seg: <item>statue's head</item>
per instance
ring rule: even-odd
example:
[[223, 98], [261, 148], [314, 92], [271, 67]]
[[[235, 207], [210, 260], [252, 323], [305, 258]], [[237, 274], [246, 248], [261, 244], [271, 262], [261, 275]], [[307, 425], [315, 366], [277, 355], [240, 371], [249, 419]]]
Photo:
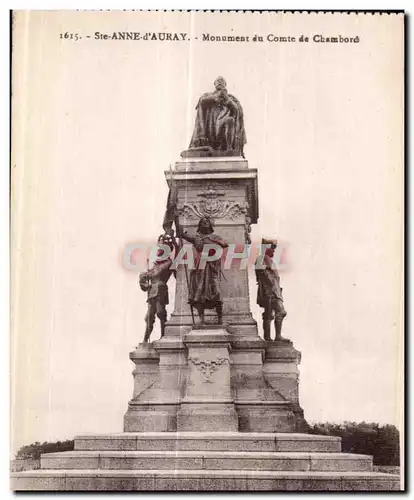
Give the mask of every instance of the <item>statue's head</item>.
[[173, 252], [174, 248], [174, 242], [173, 238], [169, 235], [165, 234], [159, 236], [157, 243], [157, 250], [156, 254], [157, 258], [160, 257], [164, 257], [164, 253], [165, 253], [163, 246], [168, 246]]
[[214, 230], [212, 222], [209, 217], [202, 217], [199, 222], [197, 231], [202, 234], [209, 234], [213, 233]]
[[223, 90], [226, 89], [226, 80], [221, 76], [220, 76], [216, 78], [214, 82], [214, 85], [217, 91]]
[[262, 238], [262, 245], [270, 245], [270, 247], [266, 248], [265, 252], [269, 257], [273, 257], [274, 256], [274, 252], [277, 247], [278, 243], [277, 239], [270, 239]]

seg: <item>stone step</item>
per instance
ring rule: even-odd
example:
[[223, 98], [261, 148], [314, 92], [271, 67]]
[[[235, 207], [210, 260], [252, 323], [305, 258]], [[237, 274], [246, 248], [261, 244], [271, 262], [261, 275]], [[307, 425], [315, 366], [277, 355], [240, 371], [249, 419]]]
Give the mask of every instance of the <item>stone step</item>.
[[283, 491], [401, 491], [400, 476], [370, 472], [310, 472], [207, 470], [96, 470], [37, 470], [11, 473], [11, 490], [17, 491], [175, 491]]
[[254, 470], [287, 471], [372, 471], [372, 456], [342, 453], [256, 452], [249, 452], [185, 451], [71, 451], [43, 454], [41, 458], [41, 469], [98, 469], [133, 470], [137, 469], [160, 470], [190, 469], [197, 470]]
[[341, 437], [293, 433], [250, 433], [228, 432], [204, 433], [190, 432], [149, 432], [147, 433], [124, 433], [104, 435], [83, 435], [75, 438], [75, 450], [114, 450], [123, 451], [156, 450], [167, 451], [180, 450], [197, 451], [201, 450], [212, 451], [264, 451], [287, 452], [293, 451], [302, 452], [341, 452]]

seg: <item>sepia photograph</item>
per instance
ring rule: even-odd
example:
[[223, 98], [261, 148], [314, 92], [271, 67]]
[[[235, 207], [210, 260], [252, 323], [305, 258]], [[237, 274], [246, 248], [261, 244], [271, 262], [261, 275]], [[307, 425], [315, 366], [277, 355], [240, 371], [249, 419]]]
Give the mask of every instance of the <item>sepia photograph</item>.
[[14, 10], [11, 15], [11, 186], [10, 487], [11, 491], [214, 492], [404, 491], [404, 82], [405, 12], [49, 10]]

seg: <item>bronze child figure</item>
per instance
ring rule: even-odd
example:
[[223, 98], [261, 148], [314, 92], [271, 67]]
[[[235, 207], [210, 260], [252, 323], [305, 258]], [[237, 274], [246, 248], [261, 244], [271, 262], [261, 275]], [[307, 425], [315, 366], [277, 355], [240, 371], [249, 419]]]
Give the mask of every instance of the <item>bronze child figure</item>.
[[256, 261], [255, 270], [258, 287], [257, 300], [258, 305], [264, 309], [263, 316], [263, 324], [264, 340], [271, 341], [271, 323], [274, 318], [275, 332], [275, 341], [288, 341], [281, 334], [283, 320], [287, 314], [283, 302], [282, 289], [280, 286], [280, 278], [277, 270], [273, 262], [274, 252], [277, 246], [277, 240], [267, 240], [263, 238], [262, 245], [270, 245], [265, 250], [265, 254], [262, 253]]

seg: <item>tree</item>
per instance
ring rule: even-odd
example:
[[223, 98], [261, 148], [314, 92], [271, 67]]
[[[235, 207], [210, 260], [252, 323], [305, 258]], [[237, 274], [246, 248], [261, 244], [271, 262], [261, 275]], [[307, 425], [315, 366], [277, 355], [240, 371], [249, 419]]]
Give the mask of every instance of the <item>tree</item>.
[[70, 451], [74, 449], [74, 440], [67, 440], [65, 441], [49, 442], [45, 442], [41, 443], [37, 441], [29, 445], [23, 446], [17, 451], [16, 455], [16, 459], [39, 459], [42, 453], [49, 453], [63, 451]]
[[372, 423], [363, 422], [359, 423], [351, 422], [344, 422], [340, 424], [326, 422], [313, 424], [309, 429], [309, 434], [318, 434], [338, 436], [342, 438], [342, 451], [351, 453], [372, 455], [373, 459], [374, 465], [381, 465], [398, 466], [400, 463], [399, 454], [400, 456], [399, 432], [394, 425], [385, 425], [381, 426], [377, 423], [371, 422]]

